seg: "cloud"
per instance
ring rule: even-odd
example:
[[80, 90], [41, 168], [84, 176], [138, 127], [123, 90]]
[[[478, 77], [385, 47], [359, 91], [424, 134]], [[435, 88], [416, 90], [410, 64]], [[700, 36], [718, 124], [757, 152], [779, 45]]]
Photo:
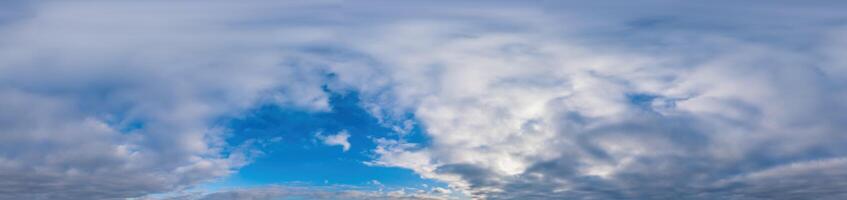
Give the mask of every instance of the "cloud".
[[[809, 37], [837, 33], [842, 25], [813, 23], [802, 25], [780, 21], [756, 22], [766, 18], [819, 22], [844, 18], [816, 5], [805, 5], [804, 9], [819, 10], [822, 15], [801, 17], [798, 13], [779, 13], [779, 9], [793, 10], [787, 3], [759, 10], [719, 11], [707, 6], [688, 14], [665, 9], [661, 6], [651, 7], [647, 13], [621, 11], [613, 16], [598, 16], [577, 11], [566, 16], [580, 19], [597, 18], [590, 24], [553, 23], [547, 20], [565, 16], [512, 12], [510, 16], [484, 15], [446, 21], [424, 20], [401, 22], [380, 27], [379, 42], [350, 40], [380, 65], [363, 67], [386, 73], [386, 88], [374, 89], [372, 94], [391, 96], [381, 112], [413, 112], [431, 138], [431, 145], [422, 147], [400, 140], [382, 142], [375, 152], [380, 158], [370, 164], [409, 168], [426, 177], [445, 181], [480, 198], [497, 199], [664, 199], [668, 198], [709, 199], [719, 198], [742, 199], [766, 198], [753, 188], [779, 187], [787, 193], [796, 192], [808, 197], [837, 198], [845, 191], [831, 190], [811, 176], [781, 176], [775, 179], [797, 178], [799, 182], [813, 184], [808, 189], [791, 184], [785, 187], [767, 181], [736, 184], [731, 189], [719, 184], [725, 179], [785, 165], [844, 156], [844, 108], [844, 85], [833, 70], [843, 68], [843, 63], [832, 63], [820, 57], [839, 44], [808, 42]], [[371, 81], [345, 80], [361, 89], [374, 88]], [[716, 19], [701, 18], [705, 12], [721, 12], [723, 17]], [[780, 27], [797, 31], [769, 31], [766, 27]], [[649, 22], [631, 22], [650, 18], [668, 19]], [[348, 69], [336, 69], [342, 81]]]
[[[126, 198], [183, 189], [224, 176], [249, 162], [251, 148], [239, 148], [225, 142], [228, 131], [215, 120], [240, 114], [259, 104], [276, 104], [320, 112], [329, 109], [324, 89], [359, 91], [364, 106], [387, 126], [408, 127], [408, 113], [425, 129], [427, 142], [417, 144], [404, 138], [376, 139], [375, 159], [367, 164], [408, 168], [423, 176], [448, 183], [451, 190], [489, 199], [748, 199], [843, 198], [847, 129], [847, 95], [843, 3], [834, 2], [715, 2], [708, 5], [657, 0], [628, 4], [540, 2], [540, 6], [493, 1], [480, 6], [442, 1], [424, 4], [346, 4], [337, 2], [236, 4], [223, 2], [52, 2], [22, 3], [21, 13], [0, 15], [0, 133], [0, 198], [33, 199]], [[292, 194], [329, 198], [349, 193], [307, 188], [269, 188], [202, 194], [202, 198], [270, 198]], [[323, 138], [325, 143], [350, 149], [347, 132]], [[355, 193], [374, 198], [387, 194]]]
[[[282, 57], [275, 55], [273, 37], [252, 30], [226, 28], [246, 19], [259, 7], [236, 7], [218, 2], [200, 5], [159, 2], [140, 3], [124, 2], [53, 2], [27, 2], [22, 14], [3, 22], [0, 34], [0, 103], [0, 172], [0, 199], [93, 199], [124, 198], [182, 189], [227, 175], [249, 161], [249, 150], [238, 150], [238, 144], [226, 145], [224, 138], [228, 131], [214, 122], [221, 117], [235, 114], [262, 102], [293, 106], [316, 111], [328, 109], [321, 83], [322, 72], [295, 66]], [[214, 16], [195, 13], [222, 13]]]
[[317, 136], [325, 145], [334, 146], [341, 146], [342, 148], [345, 152], [349, 150], [351, 146], [351, 145], [348, 140], [350, 136], [350, 134], [345, 130], [343, 130], [334, 135], [326, 135], [326, 136], [318, 134]]
[[436, 188], [429, 190], [398, 188], [384, 189], [374, 190], [370, 188], [366, 188], [338, 185], [340, 186], [292, 186], [274, 185], [260, 187], [237, 189], [233, 189], [208, 193], [199, 193], [180, 195], [164, 198], [170, 200], [246, 200], [267, 200], [284, 198], [285, 199], [347, 199], [351, 200], [366, 199], [382, 199], [421, 200], [438, 200], [457, 199], [457, 196], [451, 196], [448, 191], [442, 188]]

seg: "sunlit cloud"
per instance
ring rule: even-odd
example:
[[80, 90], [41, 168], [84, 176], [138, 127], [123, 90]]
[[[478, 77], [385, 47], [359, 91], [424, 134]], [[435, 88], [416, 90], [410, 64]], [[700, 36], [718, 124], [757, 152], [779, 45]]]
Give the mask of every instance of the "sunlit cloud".
[[[847, 197], [847, 133], [847, 38], [847, 4], [837, 1], [794, 2], [790, 1], [720, 1], [705, 3], [646, 0], [629, 2], [473, 2], [317, 1], [313, 2], [265, 1], [238, 3], [223, 1], [155, 1], [133, 2], [97, 1], [8, 1], [0, 6], [0, 199], [276, 199], [280, 198], [333, 199], [842, 199]], [[215, 184], [224, 185], [213, 190], [201, 190]]]

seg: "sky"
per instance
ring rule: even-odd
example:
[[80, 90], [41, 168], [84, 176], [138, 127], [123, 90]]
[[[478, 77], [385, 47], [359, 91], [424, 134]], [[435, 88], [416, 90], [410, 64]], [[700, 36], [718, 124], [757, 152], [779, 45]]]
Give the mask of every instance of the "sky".
[[504, 199], [816, 199], [847, 199], [847, 64], [847, 2], [832, 0], [673, 1], [667, 0], [607, 1], [390, 1], [386, 0], [246, 1], [107, 1], [103, 0], [45, 1], [0, 1], [0, 199], [264, 200], [319, 199], [499, 200]]

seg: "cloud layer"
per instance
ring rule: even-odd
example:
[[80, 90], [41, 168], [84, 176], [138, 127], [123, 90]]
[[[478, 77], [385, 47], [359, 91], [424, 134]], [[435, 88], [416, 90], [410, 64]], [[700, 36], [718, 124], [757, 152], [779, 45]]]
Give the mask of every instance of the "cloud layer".
[[[618, 4], [541, 2], [537, 6], [493, 1], [485, 5], [439, 2], [425, 5], [391, 2], [370, 2], [365, 5], [341, 2], [236, 4], [224, 2], [111, 2], [107, 1], [19, 3], [0, 13], [0, 157], [0, 198], [61, 199], [135, 197], [187, 188], [225, 175], [250, 161], [250, 146], [223, 142], [229, 132], [216, 121], [266, 103], [320, 111], [328, 109], [324, 88], [359, 91], [364, 107], [402, 136], [408, 112], [425, 128], [428, 144], [380, 138], [371, 164], [412, 169], [423, 177], [439, 180], [474, 197], [490, 199], [786, 199], [839, 199], [847, 197], [847, 163], [847, 134], [847, 71], [844, 4], [839, 2], [691, 3], [644, 1], [634, 5]], [[287, 193], [263, 188], [260, 199]], [[238, 192], [218, 195], [243, 195]]]
[[[326, 109], [325, 97], [320, 87], [320, 72], [286, 65], [281, 57], [274, 56], [273, 38], [259, 38], [256, 32], [228, 27], [247, 15], [249, 9], [214, 3], [196, 5], [192, 3], [181, 4], [117, 2], [45, 2], [27, 6], [2, 26], [0, 56], [0, 104], [4, 108], [0, 115], [0, 182], [0, 199], [91, 199], [133, 197], [183, 188], [229, 174], [231, 170], [245, 163], [249, 151], [222, 143], [226, 127], [217, 127], [215, 121], [219, 117], [236, 113], [258, 102], [270, 102], [316, 110]], [[232, 10], [232, 15], [209, 15], [196, 13], [221, 13]]]
[[418, 189], [396, 188], [370, 188], [338, 185], [336, 186], [292, 186], [272, 185], [268, 186], [249, 188], [233, 189], [208, 193], [198, 193], [179, 195], [163, 198], [169, 200], [180, 200], [187, 199], [210, 200], [255, 199], [337, 199], [362, 200], [369, 199], [413, 200], [444, 200], [452, 198], [449, 190], [437, 187], [426, 190]]

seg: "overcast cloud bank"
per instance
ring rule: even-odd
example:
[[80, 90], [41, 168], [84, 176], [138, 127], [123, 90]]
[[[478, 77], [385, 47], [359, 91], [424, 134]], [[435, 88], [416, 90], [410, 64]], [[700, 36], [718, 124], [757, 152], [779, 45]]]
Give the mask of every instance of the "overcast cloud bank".
[[[367, 164], [408, 168], [424, 177], [446, 182], [451, 190], [483, 199], [847, 199], [847, 64], [847, 16], [845, 3], [836, 1], [792, 2], [787, 1], [684, 3], [665, 1], [645, 1], [624, 4], [539, 2], [535, 6], [503, 2], [450, 3], [376, 2], [359, 3], [330, 1], [313, 3], [263, 2], [240, 4], [218, 1], [165, 2], [42, 1], [9, 3], [0, 12], [0, 199], [100, 199], [138, 197], [183, 190], [231, 174], [258, 153], [248, 144], [227, 144], [224, 139], [231, 133], [217, 120], [242, 113], [257, 105], [274, 104], [320, 112], [328, 110], [326, 88], [360, 92], [363, 106], [387, 126], [395, 126], [402, 137], [405, 115], [412, 112], [432, 142], [422, 145], [402, 139], [375, 138], [374, 160]], [[289, 195], [346, 195], [357, 190], [336, 192], [313, 188], [270, 187], [250, 190], [239, 190], [185, 197], [203, 199], [268, 199]], [[327, 136], [326, 144], [350, 148], [341, 139]], [[365, 192], [369, 199], [390, 194]]]

